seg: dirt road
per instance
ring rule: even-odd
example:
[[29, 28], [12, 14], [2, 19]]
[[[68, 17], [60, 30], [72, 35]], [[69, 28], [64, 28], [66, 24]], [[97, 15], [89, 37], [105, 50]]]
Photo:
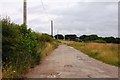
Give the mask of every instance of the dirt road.
[[91, 58], [79, 51], [71, 47], [65, 45], [61, 45], [56, 49], [54, 50], [52, 54], [45, 58], [47, 59], [43, 60], [41, 64], [34, 68], [30, 70], [29, 70], [28, 74], [25, 75], [25, 77], [30, 78], [117, 78], [118, 76], [118, 68], [107, 64], [105, 64], [101, 62]]

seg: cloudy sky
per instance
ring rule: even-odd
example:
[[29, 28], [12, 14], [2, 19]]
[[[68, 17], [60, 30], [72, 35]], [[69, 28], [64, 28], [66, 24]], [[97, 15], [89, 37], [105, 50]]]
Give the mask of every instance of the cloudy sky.
[[[88, 34], [96, 34], [100, 36], [113, 36], [117, 37], [118, 35], [118, 1], [120, 0], [41, 0], [26, 0], [28, 1], [27, 5], [28, 11], [28, 16], [27, 14], [28, 19], [27, 23], [28, 27], [33, 29], [35, 31], [39, 32], [46, 33], [50, 34], [50, 20], [53, 20], [54, 22], [54, 34], [60, 33], [65, 35], [66, 34], [75, 34], [79, 35]], [[0, 3], [0, 17], [2, 18], [6, 16], [10, 16], [11, 20], [16, 23], [21, 24], [22, 24], [23, 16], [22, 18], [23, 8], [23, 0], [1, 0]]]

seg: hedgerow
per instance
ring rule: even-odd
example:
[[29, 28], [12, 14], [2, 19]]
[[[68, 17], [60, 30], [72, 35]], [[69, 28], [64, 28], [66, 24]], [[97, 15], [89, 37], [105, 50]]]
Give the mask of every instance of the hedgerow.
[[49, 36], [50, 35], [45, 34], [41, 34], [41, 35], [37, 33], [32, 31], [29, 27], [29, 29], [27, 29], [27, 26], [23, 24], [22, 25], [18, 25], [14, 23], [13, 23], [8, 19], [2, 19], [1, 21], [0, 19], [0, 23], [2, 23], [2, 66], [3, 78], [19, 78], [23, 77], [22, 74], [26, 72], [28, 69], [33, 67], [38, 64], [39, 64], [40, 61], [42, 56], [41, 55], [41, 51], [38, 51], [39, 48], [44, 48], [44, 47], [47, 41], [48, 42], [52, 42], [53, 40], [54, 39]]

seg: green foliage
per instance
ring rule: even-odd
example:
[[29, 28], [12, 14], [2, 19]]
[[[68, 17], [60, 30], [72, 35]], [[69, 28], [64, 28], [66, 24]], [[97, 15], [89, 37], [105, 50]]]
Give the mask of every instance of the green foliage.
[[99, 39], [98, 38], [98, 36], [96, 35], [83, 35], [79, 37], [81, 38], [80, 39], [83, 41], [91, 41]]
[[53, 42], [54, 39], [49, 35], [47, 34], [39, 34], [38, 32], [38, 41], [41, 42]]
[[[19, 78], [23, 77], [21, 75], [26, 72], [29, 68], [31, 68], [40, 63], [41, 58], [43, 57], [42, 54], [47, 54], [47, 52], [51, 51], [56, 47], [58, 42], [49, 35], [47, 34], [42, 34], [33, 32], [31, 29], [27, 29], [27, 26], [23, 24], [22, 25], [18, 25], [14, 23], [11, 23], [9, 19], [8, 18], [0, 20], [0, 23], [2, 23], [2, 64], [3, 78]], [[51, 45], [48, 45], [49, 44]]]
[[91, 42], [104, 43], [120, 43], [120, 38], [108, 37], [99, 37], [96, 35], [83, 35], [79, 37], [79, 39], [85, 42]]
[[65, 40], [67, 40], [76, 41], [77, 35], [73, 34], [69, 35], [65, 35]]
[[100, 58], [99, 55], [101, 53], [92, 51], [87, 54], [91, 57], [95, 57], [93, 58], [98, 59]]
[[57, 40], [58, 39], [63, 40], [64, 38], [65, 37], [61, 34], [58, 34], [54, 36]]
[[100, 43], [106, 43], [106, 41], [104, 40], [96, 40], [93, 42]]
[[[4, 73], [7, 73], [5, 74], [3, 74], [3, 77], [22, 77], [21, 74], [30, 67], [32, 67], [37, 64], [39, 64], [40, 58], [40, 53], [37, 53], [38, 40], [37, 35], [36, 33], [31, 31], [31, 29], [26, 29], [28, 28], [24, 25], [22, 25], [20, 26], [10, 22], [10, 20], [6, 19], [4, 19], [0, 21], [2, 24], [2, 53], [3, 69]], [[8, 76], [8, 74], [7, 70], [8, 71], [10, 72]], [[8, 70], [6, 69], [10, 69], [10, 71]], [[5, 75], [7, 74], [7, 76]]]
[[105, 38], [102, 39], [104, 40], [108, 43], [120, 43], [119, 39], [120, 41], [120, 38], [109, 37], [105, 37]]

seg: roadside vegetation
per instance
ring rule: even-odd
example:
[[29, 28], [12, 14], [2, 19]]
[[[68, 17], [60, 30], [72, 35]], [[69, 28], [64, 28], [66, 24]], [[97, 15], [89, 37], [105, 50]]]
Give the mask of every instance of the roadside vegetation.
[[119, 57], [120, 53], [119, 54], [120, 49], [119, 51], [120, 44], [115, 44], [101, 43], [87, 43], [81, 42], [67, 41], [60, 41], [63, 43], [68, 45], [69, 46], [73, 47], [78, 50], [79, 50], [84, 53], [91, 57], [101, 61], [105, 63], [120, 67], [120, 59], [119, 61], [120, 55]]
[[48, 53], [54, 49], [58, 46], [58, 41], [54, 39], [49, 35], [47, 34], [43, 34], [37, 33], [31, 30], [30, 28], [28, 29], [26, 25], [23, 24], [21, 25], [16, 24], [12, 22], [7, 18], [8, 19], [4, 19], [0, 20], [0, 22], [2, 25], [2, 77], [5, 78], [21, 78], [23, 77], [22, 74], [26, 73], [28, 70], [29, 69], [34, 67], [39, 64], [42, 58], [48, 55]]
[[[118, 54], [120, 44], [119, 45], [116, 43], [120, 43], [119, 41], [119, 38], [114, 39], [113, 37], [105, 38], [101, 39], [103, 38], [96, 39], [95, 35], [89, 36], [83, 36], [79, 38], [78, 39], [76, 35], [66, 35], [65, 38], [61, 35], [55, 36], [55, 38], [57, 39], [53, 39], [50, 35], [46, 34], [38, 33], [33, 31], [24, 24], [20, 25], [16, 24], [12, 22], [7, 18], [0, 20], [0, 24], [2, 24], [2, 31], [1, 30], [0, 32], [2, 32], [2, 41], [1, 40], [0, 42], [2, 42], [2, 50], [1, 49], [0, 51], [2, 51], [2, 76], [4, 78], [22, 78], [25, 73], [31, 68], [35, 67], [36, 65], [40, 64], [40, 61], [50, 54], [50, 52], [54, 50], [59, 44], [61, 42], [70, 46], [74, 47], [74, 48], [79, 50], [93, 58], [100, 60], [106, 63], [120, 67], [120, 62], [118, 57], [119, 53]], [[74, 40], [72, 41], [61, 41], [55, 40], [58, 39], [64, 40], [62, 39], [69, 40]], [[80, 40], [81, 38], [82, 42], [79, 42]], [[77, 42], [73, 42], [75, 41], [79, 41]], [[92, 43], [95, 42], [97, 43]], [[112, 44], [115, 43], [117, 44]], [[108, 44], [109, 43], [111, 44]]]
[[40, 41], [39, 45], [40, 43], [38, 50], [37, 49], [38, 53], [42, 53], [41, 54], [42, 59], [49, 55], [51, 52], [52, 51], [56, 48], [58, 47], [60, 42], [58, 40], [54, 39], [50, 36], [47, 34], [43, 34], [37, 33], [38, 37], [39, 42]]

